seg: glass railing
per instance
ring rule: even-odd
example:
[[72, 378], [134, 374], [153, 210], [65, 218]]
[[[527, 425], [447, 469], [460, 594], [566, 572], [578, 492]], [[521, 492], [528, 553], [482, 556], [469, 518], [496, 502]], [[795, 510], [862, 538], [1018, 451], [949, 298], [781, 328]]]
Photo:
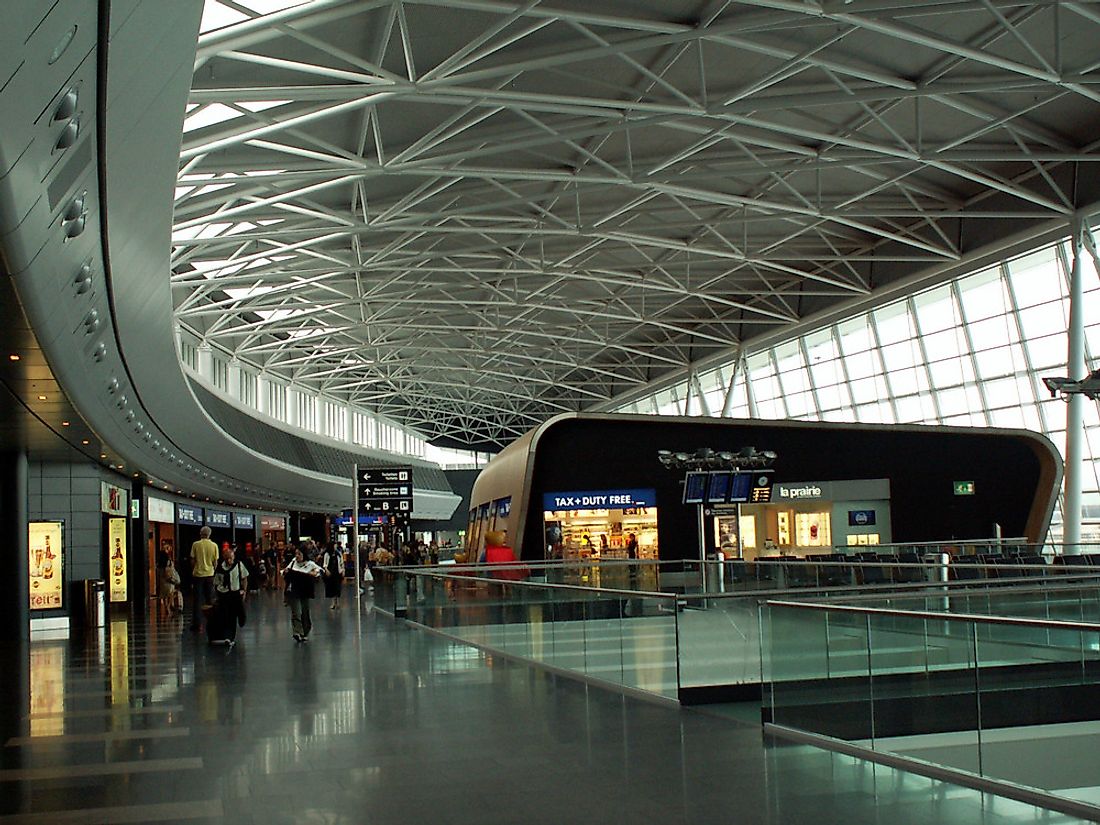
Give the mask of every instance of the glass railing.
[[473, 645], [599, 681], [674, 699], [678, 698], [677, 596], [634, 589], [621, 590], [506, 578], [529, 569], [526, 565], [494, 565], [492, 573], [500, 579], [477, 574], [486, 571], [394, 570], [381, 574], [393, 582], [384, 586], [384, 594], [393, 595], [393, 613]]
[[1048, 577], [1038, 581], [1016, 580], [1013, 587], [999, 587], [1008, 580], [976, 582], [954, 583], [952, 587], [888, 592], [878, 590], [835, 594], [835, 600], [846, 605], [890, 609], [956, 613], [1006, 617], [1088, 622], [1100, 622], [1100, 570], [1077, 573], [1062, 571], [1061, 575]]
[[[1049, 741], [1052, 735], [1070, 736], [1069, 724], [1100, 719], [1095, 697], [1100, 681], [1100, 624], [894, 610], [800, 602], [769, 601], [759, 609], [766, 713], [775, 732], [806, 732], [920, 764], [946, 767], [961, 774], [1019, 786], [1072, 801], [1072, 806], [1094, 794], [1095, 777], [1073, 777], [1072, 760], [1059, 760], [1066, 770], [1052, 771], [1049, 764], [1059, 749]], [[1087, 744], [1078, 738], [1064, 745], [1072, 750]]]
[[[467, 642], [546, 665], [688, 701], [741, 700], [760, 697], [761, 672], [759, 603], [776, 596], [853, 601], [873, 595], [878, 606], [890, 606], [890, 599], [915, 598], [913, 605], [948, 610], [951, 604], [976, 603], [985, 591], [1016, 592], [1005, 585], [1089, 582], [1088, 576], [1041, 565], [1036, 570], [1053, 574], [1037, 579], [1027, 566], [974, 565], [983, 577], [975, 580], [947, 580], [943, 565], [906, 565], [873, 563], [783, 562], [783, 571], [798, 573], [778, 579], [761, 574], [711, 592], [682, 587], [686, 575], [701, 574], [705, 565], [689, 562], [603, 561], [578, 566], [575, 562], [381, 568], [375, 572], [374, 605]], [[671, 592], [642, 589], [643, 582], [673, 583]], [[620, 587], [597, 586], [609, 582], [625, 585]], [[757, 566], [774, 569], [774, 562]]]

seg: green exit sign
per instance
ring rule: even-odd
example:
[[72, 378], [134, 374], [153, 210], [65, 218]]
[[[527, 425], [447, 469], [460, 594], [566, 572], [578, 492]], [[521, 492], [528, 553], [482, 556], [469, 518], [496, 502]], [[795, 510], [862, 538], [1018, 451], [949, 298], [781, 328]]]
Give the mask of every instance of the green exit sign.
[[974, 495], [975, 491], [975, 483], [972, 481], [955, 481], [953, 483], [954, 495], [958, 496], [967, 495]]

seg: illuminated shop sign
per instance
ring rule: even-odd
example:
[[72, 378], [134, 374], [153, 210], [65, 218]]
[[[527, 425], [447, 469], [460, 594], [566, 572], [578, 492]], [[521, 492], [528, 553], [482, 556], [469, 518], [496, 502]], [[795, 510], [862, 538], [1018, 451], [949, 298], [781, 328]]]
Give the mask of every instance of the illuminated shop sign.
[[638, 507], [656, 507], [656, 491], [652, 489], [620, 489], [622, 490], [557, 492], [544, 494], [544, 511], [553, 511], [597, 509], [620, 509]]
[[29, 522], [28, 527], [29, 575], [29, 606], [31, 610], [57, 609], [63, 607], [63, 566], [62, 523], [57, 521]]
[[285, 520], [283, 517], [269, 516], [261, 516], [260, 521], [261, 529], [268, 531], [281, 531], [285, 530]]
[[223, 527], [228, 528], [231, 524], [231, 515], [229, 511], [224, 511], [205, 509], [205, 524], [212, 527]]
[[189, 505], [176, 504], [176, 521], [181, 524], [202, 525], [202, 508]]
[[171, 524], [174, 520], [174, 507], [173, 502], [150, 496], [147, 500], [147, 517], [150, 522], [155, 522]]
[[807, 485], [797, 486], [780, 485], [778, 488], [778, 496], [783, 499], [789, 500], [810, 499], [820, 499], [824, 493], [820, 486], [812, 484]]
[[872, 526], [876, 525], [876, 511], [872, 509], [854, 510], [848, 511], [848, 522], [849, 526], [859, 527]]
[[252, 514], [240, 513], [233, 513], [233, 519], [234, 527], [241, 529], [254, 529], [254, 517]]
[[[358, 518], [358, 526], [370, 526], [383, 524], [385, 521], [385, 516], [375, 516], [360, 514]], [[337, 525], [342, 526], [346, 526], [351, 523], [350, 510], [344, 510], [341, 515], [334, 520]]]

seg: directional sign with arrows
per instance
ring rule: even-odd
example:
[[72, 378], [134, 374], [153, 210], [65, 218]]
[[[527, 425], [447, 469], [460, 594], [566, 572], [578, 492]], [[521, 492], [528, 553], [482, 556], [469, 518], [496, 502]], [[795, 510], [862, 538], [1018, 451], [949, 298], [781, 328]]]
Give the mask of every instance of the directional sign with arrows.
[[401, 467], [399, 468], [360, 468], [356, 485], [359, 513], [393, 515], [411, 513], [413, 504], [412, 467]]

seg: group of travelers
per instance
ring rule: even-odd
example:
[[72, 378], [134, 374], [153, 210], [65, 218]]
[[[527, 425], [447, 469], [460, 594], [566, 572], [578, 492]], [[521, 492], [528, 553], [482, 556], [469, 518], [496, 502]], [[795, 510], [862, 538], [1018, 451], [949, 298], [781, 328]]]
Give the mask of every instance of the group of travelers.
[[401, 543], [394, 551], [390, 551], [383, 543], [370, 548], [367, 554], [367, 560], [370, 565], [437, 565], [440, 561], [440, 546], [438, 542], [434, 541], [427, 543], [421, 540], [411, 540]]
[[[179, 567], [168, 551], [158, 555], [158, 590], [160, 610], [167, 615], [184, 613], [184, 592], [189, 591], [191, 620], [190, 629], [197, 634], [205, 630], [210, 643], [235, 646], [237, 628], [246, 623], [246, 605], [249, 591], [284, 589], [284, 603], [289, 609], [293, 639], [299, 643], [307, 641], [313, 626], [310, 604], [318, 594], [316, 585], [320, 582], [331, 610], [339, 610], [345, 577], [356, 580], [356, 573], [342, 548], [334, 544], [319, 545], [309, 539], [299, 544], [279, 545], [252, 556], [238, 551], [237, 545], [226, 542], [220, 547], [211, 539], [211, 529], [204, 526]], [[369, 570], [378, 566], [439, 564], [440, 544], [411, 540], [402, 543], [392, 551], [383, 544], [360, 543], [360, 553], [365, 558], [363, 585], [369, 587], [373, 578]]]
[[292, 636], [297, 643], [307, 641], [312, 627], [309, 604], [315, 596], [314, 583], [321, 578], [331, 610], [339, 610], [344, 578], [349, 572], [342, 549], [333, 544], [319, 546], [312, 541], [271, 548], [251, 558], [227, 541], [220, 547], [211, 539], [211, 528], [203, 526], [182, 565], [186, 568], [182, 573], [169, 552], [158, 555], [158, 602], [161, 613], [168, 615], [184, 613], [183, 592], [189, 589], [191, 605], [191, 631], [200, 634], [204, 629], [211, 644], [224, 644], [230, 649], [235, 645], [237, 628], [246, 622], [245, 604], [250, 590], [271, 590], [284, 586], [285, 603], [290, 609]]

